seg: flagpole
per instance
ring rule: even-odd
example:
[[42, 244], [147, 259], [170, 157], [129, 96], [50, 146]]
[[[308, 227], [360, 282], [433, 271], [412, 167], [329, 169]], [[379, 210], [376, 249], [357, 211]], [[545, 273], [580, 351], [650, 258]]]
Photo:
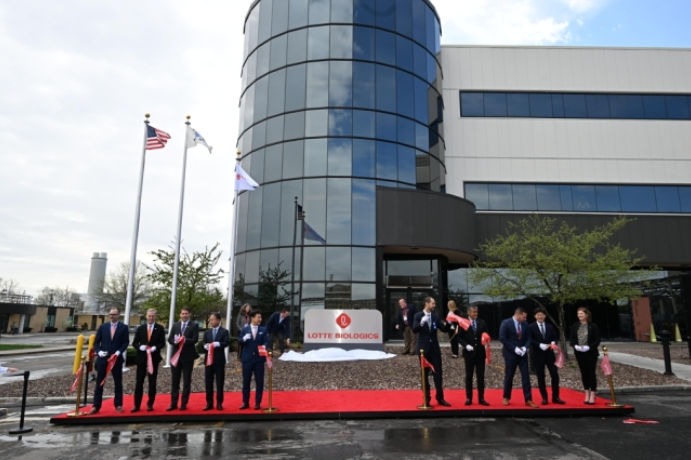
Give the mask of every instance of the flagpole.
[[298, 198], [296, 195], [295, 199], [294, 208], [295, 221], [294, 223], [292, 259], [291, 272], [291, 295], [290, 326], [289, 337], [292, 338], [294, 330], [294, 320], [295, 292], [294, 288], [295, 280], [295, 258], [296, 236], [296, 232], [297, 222], [299, 221], [297, 211], [298, 213]]
[[131, 256], [126, 297], [125, 314], [123, 323], [129, 327], [133, 295], [133, 288], [136, 264], [136, 257], [138, 241], [138, 235], [140, 220], [141, 203], [145, 165], [145, 158], [148, 134], [149, 119], [150, 115], [146, 112], [144, 123], [145, 124], [140, 173], [138, 188], [133, 235], [132, 237]]
[[[235, 191], [234, 190], [233, 211], [234, 217], [229, 259], [230, 263], [227, 302], [226, 318], [228, 331], [231, 332], [231, 320], [234, 289], [234, 277], [235, 273], [234, 252], [236, 244], [237, 228], [237, 215], [238, 201], [237, 203], [238, 193], [237, 188], [235, 185], [237, 181], [237, 176], [235, 173], [233, 182]], [[237, 171], [237, 166], [240, 162], [241, 158], [241, 152], [239, 149], [236, 154], [236, 166], [235, 171]], [[225, 353], [226, 363], [228, 363], [229, 347], [225, 347]]]
[[[177, 232], [175, 257], [173, 271], [173, 278], [171, 294], [171, 303], [169, 317], [169, 331], [172, 331], [175, 319], [176, 305], [176, 296], [181, 242], [181, 234], [183, 211], [186, 170], [188, 144], [187, 141], [187, 133], [186, 131], [185, 139], [185, 143], [183, 159], [183, 164], [181, 186]], [[170, 367], [170, 362], [172, 355], [172, 346], [167, 346], [167, 354], [166, 367]], [[190, 121], [191, 116], [188, 115], [185, 124], [190, 127]]]
[[[300, 224], [301, 238], [301, 250], [300, 273], [300, 292], [299, 296], [300, 316], [300, 320], [302, 320], [301, 314], [302, 310], [303, 281], [303, 276], [304, 254], [304, 225], [306, 221], [306, 211], [303, 205], [302, 214], [302, 220]], [[292, 323], [292, 317], [291, 320]]]

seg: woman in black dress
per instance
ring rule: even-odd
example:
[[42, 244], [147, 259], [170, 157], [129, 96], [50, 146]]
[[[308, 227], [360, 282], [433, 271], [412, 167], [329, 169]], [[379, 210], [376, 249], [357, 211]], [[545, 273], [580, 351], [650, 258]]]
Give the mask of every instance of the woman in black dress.
[[578, 321], [571, 326], [570, 333], [570, 345], [574, 348], [577, 361], [581, 375], [585, 392], [585, 404], [592, 405], [595, 403], [597, 384], [596, 369], [599, 353], [598, 348], [600, 344], [600, 332], [598, 326], [593, 323], [590, 311], [584, 307], [580, 307], [577, 311]]

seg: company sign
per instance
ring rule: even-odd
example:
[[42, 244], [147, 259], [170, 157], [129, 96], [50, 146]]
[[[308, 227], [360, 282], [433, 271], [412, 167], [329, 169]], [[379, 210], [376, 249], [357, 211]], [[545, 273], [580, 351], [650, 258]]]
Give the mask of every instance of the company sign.
[[354, 349], [383, 350], [382, 315], [378, 310], [328, 310], [314, 309], [306, 312], [304, 320], [304, 350], [308, 351], [321, 348], [336, 347], [348, 350]]

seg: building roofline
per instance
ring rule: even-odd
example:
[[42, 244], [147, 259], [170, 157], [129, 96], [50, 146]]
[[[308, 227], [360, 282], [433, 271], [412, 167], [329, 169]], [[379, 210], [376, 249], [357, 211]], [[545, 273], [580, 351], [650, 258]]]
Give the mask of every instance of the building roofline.
[[620, 47], [598, 46], [547, 46], [525, 45], [474, 45], [452, 44], [442, 44], [440, 48], [504, 48], [527, 49], [563, 49], [574, 50], [579, 49], [594, 50], [598, 49], [605, 50], [645, 50], [674, 51], [691, 51], [691, 48], [654, 47]]

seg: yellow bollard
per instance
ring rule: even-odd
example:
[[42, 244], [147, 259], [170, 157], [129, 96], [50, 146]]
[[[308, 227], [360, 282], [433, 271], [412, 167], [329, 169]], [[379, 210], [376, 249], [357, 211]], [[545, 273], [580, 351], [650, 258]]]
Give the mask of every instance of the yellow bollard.
[[95, 334], [91, 334], [89, 338], [88, 344], [87, 355], [87, 362], [89, 359], [89, 357], [93, 348], [94, 348], [95, 338], [96, 340], [96, 336]]
[[654, 326], [651, 322], [650, 331], [650, 342], [653, 343], [657, 343], [657, 340], [654, 328]]
[[675, 324], [675, 342], [682, 342], [679, 326], [678, 324]]
[[84, 342], [85, 339], [83, 335], [79, 335], [77, 339], [76, 349], [73, 367], [73, 375], [76, 375], [82, 362], [82, 354]]

